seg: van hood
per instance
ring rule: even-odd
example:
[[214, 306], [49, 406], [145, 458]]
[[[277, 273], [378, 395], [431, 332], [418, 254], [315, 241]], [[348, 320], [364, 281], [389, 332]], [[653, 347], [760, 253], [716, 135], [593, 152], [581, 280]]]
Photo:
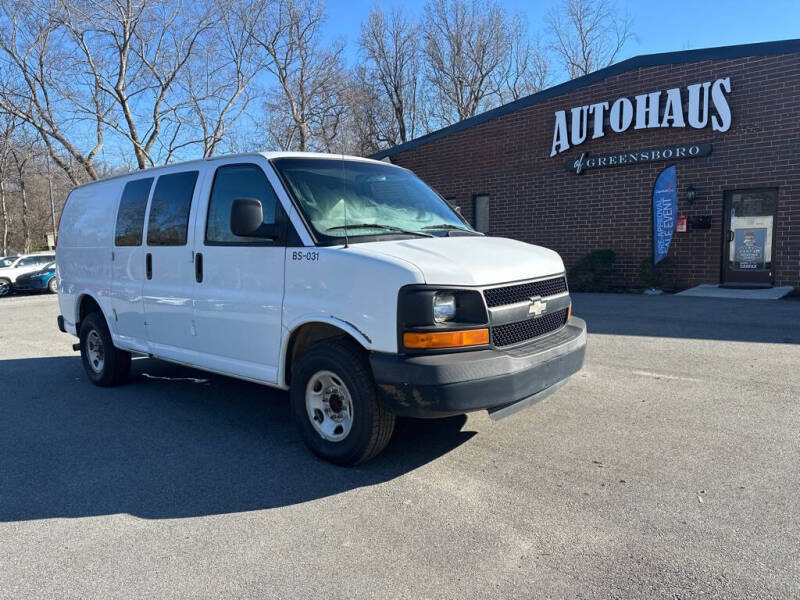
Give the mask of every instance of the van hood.
[[368, 242], [351, 246], [351, 248], [378, 257], [382, 255], [405, 261], [415, 266], [421, 272], [426, 284], [435, 285], [455, 285], [484, 286], [549, 276], [563, 273], [564, 267], [561, 257], [554, 251], [541, 247], [506, 238], [482, 236], [455, 236], [451, 237], [422, 238], [394, 241]]

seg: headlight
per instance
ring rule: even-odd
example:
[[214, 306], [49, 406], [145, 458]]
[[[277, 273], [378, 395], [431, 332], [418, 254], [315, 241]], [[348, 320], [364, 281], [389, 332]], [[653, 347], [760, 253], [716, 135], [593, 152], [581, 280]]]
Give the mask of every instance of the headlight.
[[433, 313], [435, 322], [440, 323], [454, 319], [456, 315], [456, 303], [455, 296], [450, 293], [438, 293], [433, 296]]
[[473, 289], [438, 289], [434, 286], [422, 285], [409, 285], [400, 289], [398, 296], [398, 348], [415, 352], [453, 348], [464, 348], [486, 346], [489, 342], [488, 316], [486, 307], [481, 291]]

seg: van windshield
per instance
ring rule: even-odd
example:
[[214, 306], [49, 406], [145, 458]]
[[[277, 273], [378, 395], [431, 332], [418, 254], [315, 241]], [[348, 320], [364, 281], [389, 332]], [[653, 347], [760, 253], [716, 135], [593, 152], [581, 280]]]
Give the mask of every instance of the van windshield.
[[338, 241], [346, 235], [350, 238], [384, 236], [421, 236], [447, 235], [452, 231], [476, 232], [447, 203], [422, 181], [407, 170], [393, 166], [366, 162], [320, 158], [279, 158], [272, 162], [318, 241], [325, 242]]

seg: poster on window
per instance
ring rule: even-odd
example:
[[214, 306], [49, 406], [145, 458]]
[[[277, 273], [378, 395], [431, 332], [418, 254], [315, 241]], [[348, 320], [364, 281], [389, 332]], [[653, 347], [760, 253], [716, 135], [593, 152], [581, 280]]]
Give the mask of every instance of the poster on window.
[[767, 235], [767, 228], [741, 228], [735, 230], [734, 241], [734, 257], [737, 269], [744, 270], [763, 270], [765, 267], [765, 251]]

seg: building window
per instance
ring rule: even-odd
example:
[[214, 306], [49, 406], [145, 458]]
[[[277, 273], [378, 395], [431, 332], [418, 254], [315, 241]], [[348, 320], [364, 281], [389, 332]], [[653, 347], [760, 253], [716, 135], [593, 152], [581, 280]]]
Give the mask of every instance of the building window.
[[474, 202], [473, 212], [474, 218], [474, 226], [477, 231], [484, 233], [489, 233], [490, 229], [490, 212], [489, 195], [474, 195]]

